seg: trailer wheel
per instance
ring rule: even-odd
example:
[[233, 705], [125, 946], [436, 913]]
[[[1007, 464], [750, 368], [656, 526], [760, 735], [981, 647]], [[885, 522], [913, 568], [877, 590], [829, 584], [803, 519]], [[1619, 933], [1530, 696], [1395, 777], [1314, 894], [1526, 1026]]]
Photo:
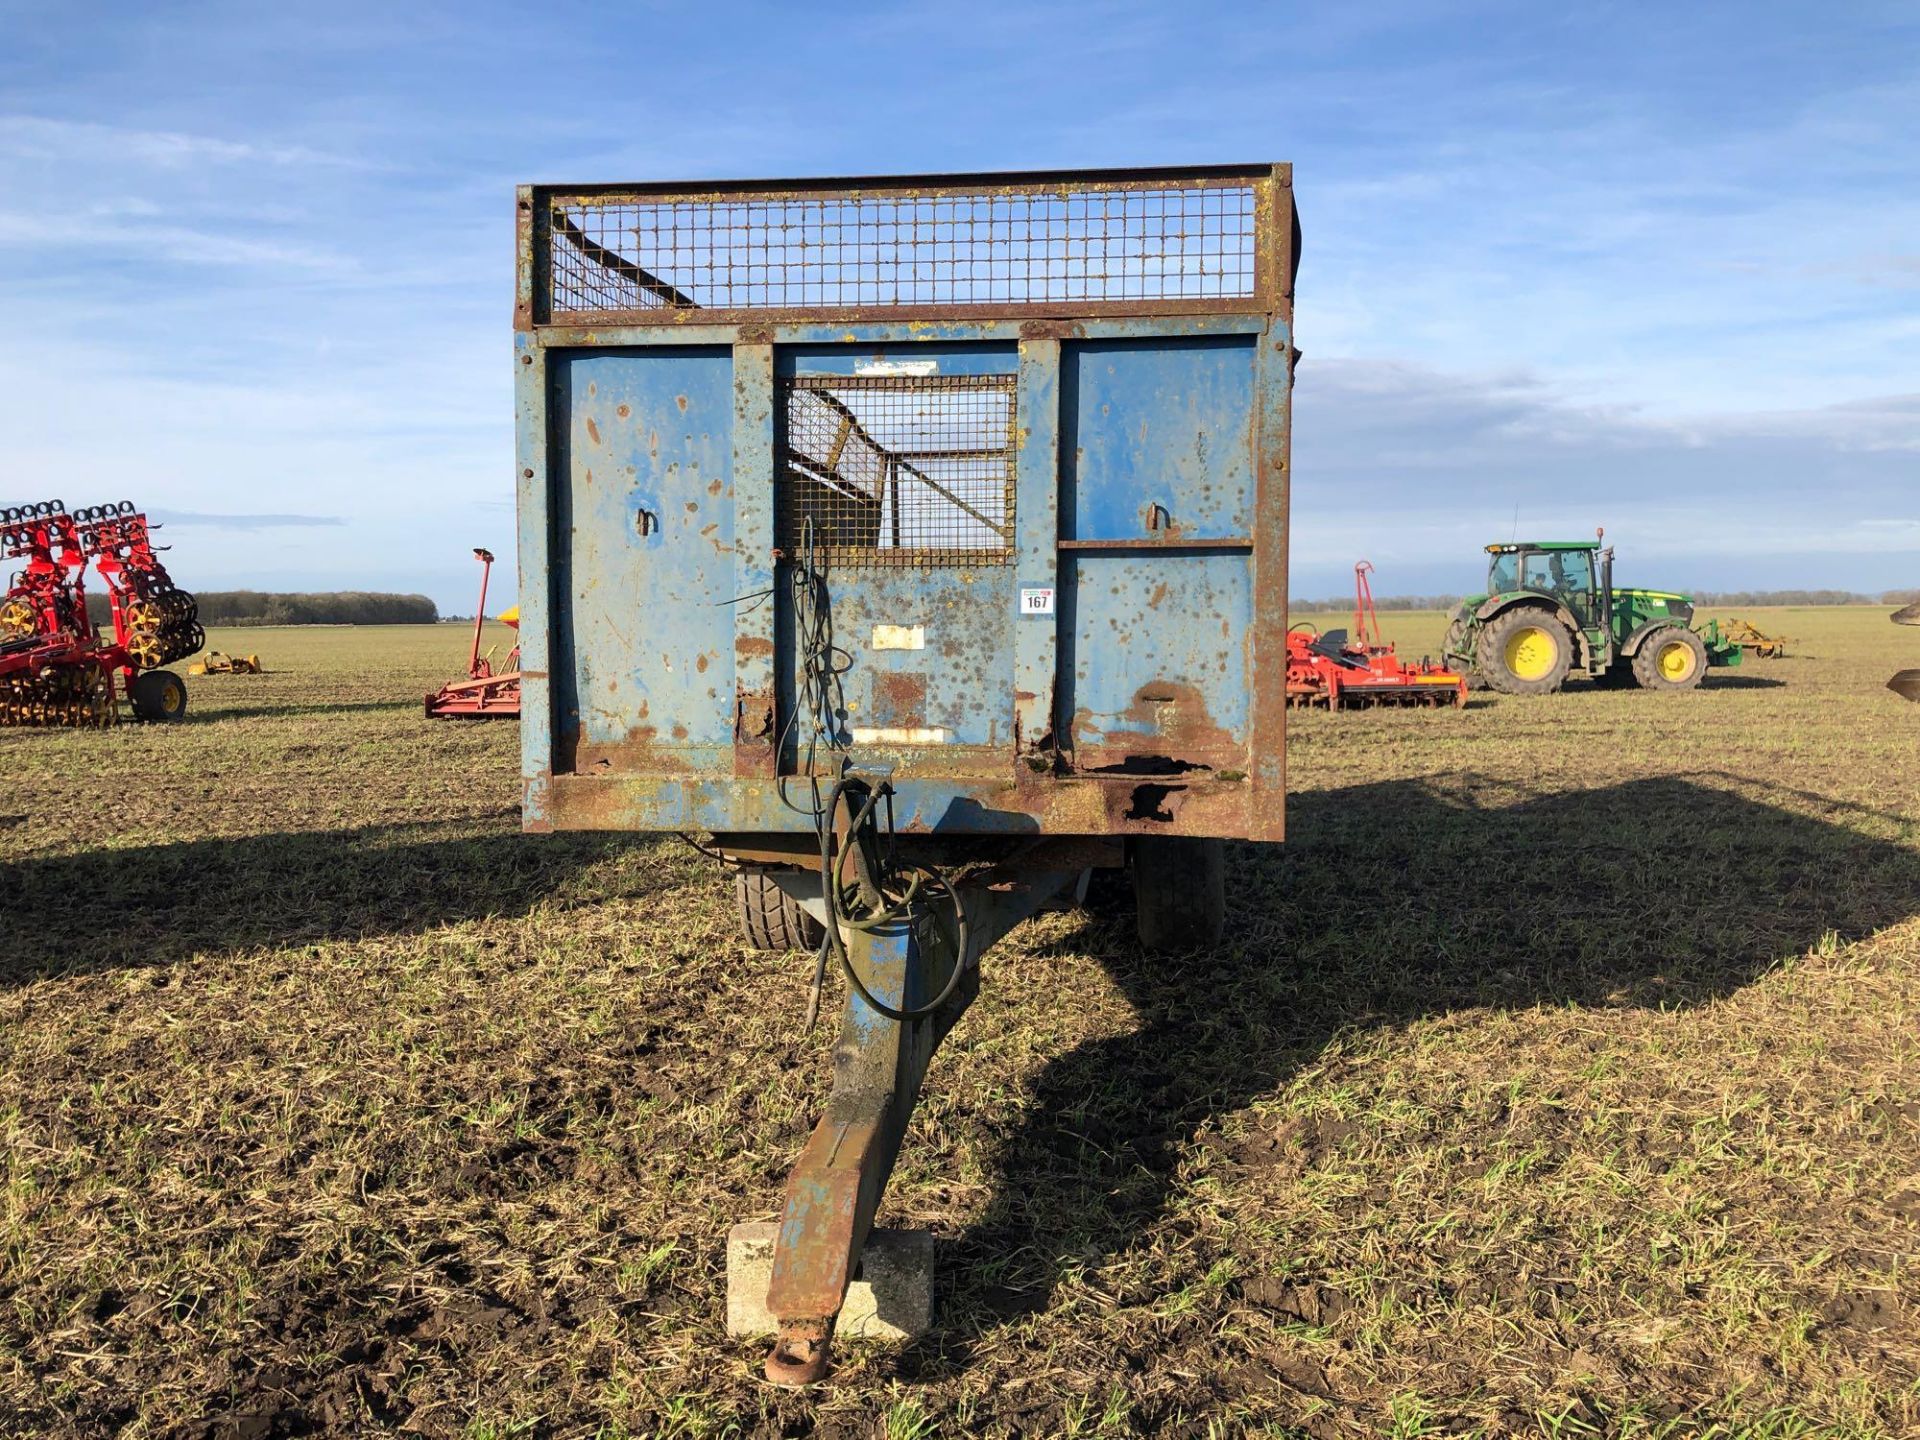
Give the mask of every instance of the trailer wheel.
[[179, 677], [168, 671], [150, 670], [136, 675], [128, 689], [128, 695], [135, 717], [143, 721], [172, 722], [183, 719], [187, 708], [187, 687]]
[[1139, 942], [1147, 950], [1164, 953], [1189, 951], [1218, 945], [1225, 930], [1225, 847], [1220, 839], [1177, 836], [1147, 836], [1134, 840], [1131, 860]]
[[1523, 606], [1504, 612], [1483, 627], [1477, 649], [1477, 669], [1493, 689], [1507, 694], [1534, 695], [1555, 693], [1563, 687], [1573, 657], [1572, 636], [1554, 615], [1539, 607]]
[[1678, 626], [1666, 626], [1646, 636], [1633, 657], [1633, 671], [1636, 682], [1642, 689], [1663, 691], [1690, 690], [1699, 687], [1708, 667], [1706, 644], [1691, 630]]
[[766, 871], [742, 870], [735, 873], [736, 902], [743, 936], [751, 949], [776, 951], [793, 950], [816, 951], [825, 937], [824, 927], [797, 902], [778, 887]]

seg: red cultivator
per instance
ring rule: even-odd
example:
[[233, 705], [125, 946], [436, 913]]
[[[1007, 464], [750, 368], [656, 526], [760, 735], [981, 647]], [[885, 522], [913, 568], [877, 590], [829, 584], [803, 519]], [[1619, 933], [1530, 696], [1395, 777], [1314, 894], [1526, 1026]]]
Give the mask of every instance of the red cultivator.
[[[480, 654], [489, 578], [494, 555], [482, 547], [473, 551], [484, 567], [477, 606], [467, 679], [449, 683], [424, 699], [427, 718], [519, 718], [520, 711], [519, 645], [512, 647], [500, 671], [493, 670], [491, 654]], [[499, 616], [501, 621], [518, 630], [517, 606]]]
[[1382, 640], [1368, 578], [1373, 567], [1365, 559], [1355, 566], [1356, 594], [1352, 633], [1340, 630], [1322, 633], [1306, 623], [1289, 628], [1287, 687], [1289, 703], [1296, 706], [1324, 705], [1331, 709], [1380, 705], [1465, 706], [1467, 694], [1466, 677], [1424, 659], [1412, 663], [1400, 661], [1392, 644]]
[[[102, 727], [115, 723], [119, 693], [125, 692], [137, 719], [172, 720], [185, 714], [185, 683], [158, 667], [190, 656], [205, 644], [193, 596], [175, 587], [156, 554], [147, 519], [128, 502], [90, 507], [69, 514], [58, 500], [0, 510], [0, 559], [26, 561], [0, 602], [0, 726]], [[97, 628], [87, 610], [84, 578], [92, 564], [105, 582], [111, 620], [111, 636]]]

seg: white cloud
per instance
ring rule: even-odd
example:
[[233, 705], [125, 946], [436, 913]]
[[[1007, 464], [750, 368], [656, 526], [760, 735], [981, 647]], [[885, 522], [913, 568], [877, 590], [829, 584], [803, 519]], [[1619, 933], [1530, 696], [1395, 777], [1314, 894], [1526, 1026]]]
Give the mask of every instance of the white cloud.
[[362, 158], [325, 152], [298, 145], [252, 143], [199, 134], [143, 129], [33, 115], [0, 115], [0, 157], [61, 165], [136, 165], [175, 169], [209, 166], [321, 167], [367, 170], [381, 167]]
[[94, 212], [71, 220], [56, 214], [0, 213], [0, 246], [16, 249], [34, 249], [65, 258], [87, 251], [205, 266], [242, 266], [344, 273], [358, 268], [356, 260], [344, 255], [295, 244], [253, 238], [228, 230], [200, 229], [173, 224], [141, 223], [141, 217], [164, 213], [161, 206], [131, 200], [118, 207], [118, 213], [132, 218], [120, 220]]

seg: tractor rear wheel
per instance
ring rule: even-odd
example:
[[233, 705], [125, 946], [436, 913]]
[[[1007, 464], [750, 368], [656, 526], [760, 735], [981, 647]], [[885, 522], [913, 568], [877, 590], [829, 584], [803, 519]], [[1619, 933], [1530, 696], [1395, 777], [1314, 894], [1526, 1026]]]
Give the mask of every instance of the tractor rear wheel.
[[128, 688], [128, 697], [135, 717], [143, 721], [173, 722], [184, 718], [187, 706], [187, 687], [177, 675], [163, 670], [149, 670], [136, 675]]
[[1648, 690], [1689, 690], [1699, 687], [1708, 667], [1707, 648], [1699, 636], [1690, 630], [1679, 626], [1666, 626], [1646, 636], [1633, 657], [1633, 673], [1638, 686]]
[[793, 950], [816, 951], [825, 937], [824, 927], [795, 900], [778, 887], [768, 872], [757, 870], [742, 870], [735, 873], [736, 902], [743, 935], [751, 949], [776, 951]]
[[1504, 612], [1483, 627], [1477, 648], [1478, 670], [1492, 688], [1505, 694], [1524, 695], [1552, 694], [1562, 688], [1573, 658], [1573, 639], [1563, 624], [1549, 611], [1536, 607], [1521, 607]]
[[1221, 839], [1177, 836], [1142, 836], [1132, 843], [1131, 865], [1136, 903], [1136, 927], [1141, 946], [1150, 951], [1170, 954], [1217, 946], [1225, 931], [1225, 849]]

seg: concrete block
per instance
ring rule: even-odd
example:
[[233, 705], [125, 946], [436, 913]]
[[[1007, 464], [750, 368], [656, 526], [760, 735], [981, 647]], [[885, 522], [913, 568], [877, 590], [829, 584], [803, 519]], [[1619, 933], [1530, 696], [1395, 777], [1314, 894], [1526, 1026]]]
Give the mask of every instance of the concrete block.
[[[930, 1231], [875, 1229], [870, 1233], [855, 1277], [850, 1286], [834, 1333], [843, 1337], [903, 1341], [921, 1336], [931, 1327], [933, 1294], [934, 1240]], [[736, 1224], [729, 1232], [727, 1250], [727, 1332], [734, 1337], [771, 1336], [777, 1325], [766, 1304], [778, 1223], [764, 1221]]]

